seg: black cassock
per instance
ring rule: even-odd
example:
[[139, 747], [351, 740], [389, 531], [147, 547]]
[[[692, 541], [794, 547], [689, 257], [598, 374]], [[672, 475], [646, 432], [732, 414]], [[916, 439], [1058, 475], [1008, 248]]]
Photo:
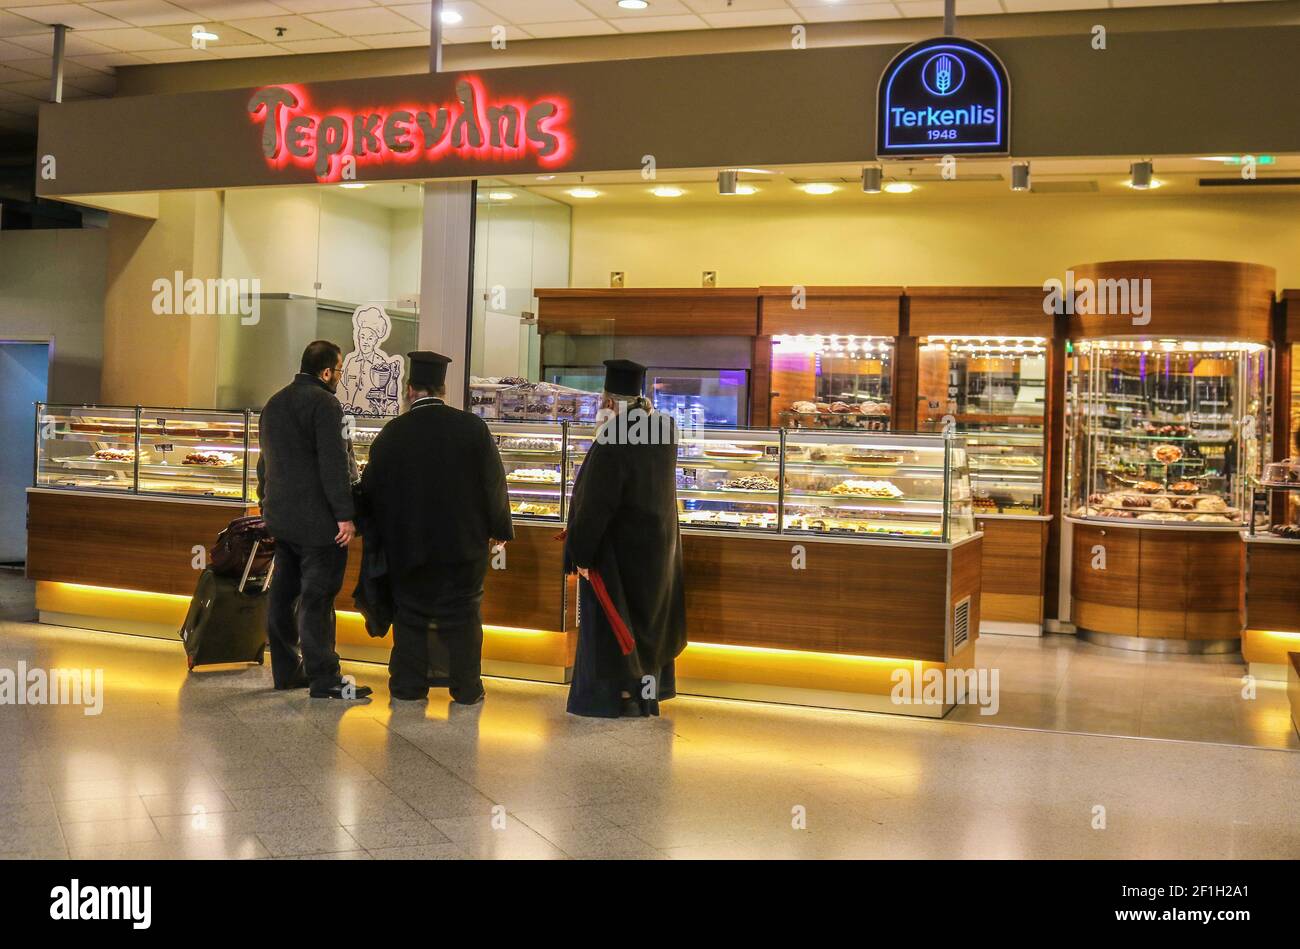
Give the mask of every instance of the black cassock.
[[[569, 511], [565, 551], [566, 568], [586, 567], [600, 574], [612, 605], [636, 644], [630, 654], [623, 655], [616, 630], [590, 582], [579, 578], [579, 638], [567, 711], [584, 716], [658, 715], [658, 701], [676, 696], [673, 661], [686, 646], [685, 610], [676, 490], [676, 445], [603, 442], [597, 438], [579, 470]], [[630, 703], [621, 696], [624, 691], [633, 696]]]
[[431, 686], [450, 685], [454, 697], [473, 697], [482, 688], [479, 676], [482, 634], [480, 607], [489, 555], [489, 539], [511, 540], [513, 531], [503, 468], [492, 436], [482, 419], [429, 398], [416, 401], [408, 412], [387, 424], [376, 438], [361, 483], [362, 506], [369, 515], [375, 538], [382, 543], [393, 600], [394, 649], [390, 663], [390, 689], [402, 697], [417, 697]]

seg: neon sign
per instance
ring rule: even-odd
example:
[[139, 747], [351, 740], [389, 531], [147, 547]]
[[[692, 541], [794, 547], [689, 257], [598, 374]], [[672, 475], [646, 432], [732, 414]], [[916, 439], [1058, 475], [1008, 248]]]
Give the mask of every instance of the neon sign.
[[278, 84], [257, 89], [248, 101], [247, 110], [253, 121], [260, 124], [262, 153], [269, 167], [280, 169], [292, 166], [311, 170], [319, 182], [342, 180], [344, 168], [437, 162], [452, 157], [474, 163], [489, 162], [551, 168], [566, 165], [574, 151], [573, 135], [564, 127], [571, 111], [567, 98], [547, 96], [532, 100], [491, 95], [478, 77], [459, 77], [455, 83], [455, 100], [443, 103], [401, 103], [386, 107], [313, 110], [303, 87]]
[[915, 156], [931, 154], [1009, 154], [1009, 79], [998, 57], [981, 44], [954, 37], [944, 37], [916, 43], [900, 52], [891, 62], [880, 79], [877, 101], [877, 156]]

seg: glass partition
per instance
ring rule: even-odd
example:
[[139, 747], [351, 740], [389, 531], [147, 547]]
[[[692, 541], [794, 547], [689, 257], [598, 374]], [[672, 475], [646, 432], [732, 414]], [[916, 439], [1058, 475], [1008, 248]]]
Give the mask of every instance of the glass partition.
[[893, 340], [885, 337], [798, 335], [772, 337], [771, 418], [787, 428], [851, 428], [878, 431], [889, 431], [893, 382]]

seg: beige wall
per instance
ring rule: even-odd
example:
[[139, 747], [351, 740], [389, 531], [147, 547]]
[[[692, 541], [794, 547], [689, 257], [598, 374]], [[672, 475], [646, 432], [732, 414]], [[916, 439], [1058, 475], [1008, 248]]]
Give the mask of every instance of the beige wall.
[[211, 406], [215, 400], [218, 321], [227, 317], [154, 314], [155, 279], [170, 279], [175, 271], [181, 271], [186, 279], [220, 277], [221, 197], [218, 192], [188, 192], [161, 194], [157, 221], [112, 214], [108, 232], [108, 279], [104, 307], [104, 362], [101, 402], [166, 406]]
[[1171, 197], [1148, 194], [1121, 197], [1010, 195], [977, 203], [883, 195], [833, 199], [840, 203], [817, 205], [814, 198], [791, 205], [744, 204], [738, 199], [699, 205], [582, 205], [574, 209], [571, 286], [607, 287], [610, 271], [625, 270], [628, 287], [699, 287], [702, 270], [717, 270], [721, 286], [852, 284], [1038, 285], [1073, 264], [1110, 259], [1172, 257], [1240, 260], [1270, 265], [1278, 270], [1279, 287], [1300, 286], [1300, 195]]

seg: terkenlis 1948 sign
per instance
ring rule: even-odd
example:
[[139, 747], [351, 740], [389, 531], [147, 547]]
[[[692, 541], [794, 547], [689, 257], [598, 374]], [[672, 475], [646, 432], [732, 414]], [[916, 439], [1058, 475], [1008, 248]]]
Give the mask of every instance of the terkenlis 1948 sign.
[[1005, 68], [994, 53], [979, 43], [954, 37], [943, 37], [920, 42], [903, 50], [890, 63], [881, 77], [878, 91], [877, 156], [911, 157], [940, 154], [1009, 154], [1009, 83]]

